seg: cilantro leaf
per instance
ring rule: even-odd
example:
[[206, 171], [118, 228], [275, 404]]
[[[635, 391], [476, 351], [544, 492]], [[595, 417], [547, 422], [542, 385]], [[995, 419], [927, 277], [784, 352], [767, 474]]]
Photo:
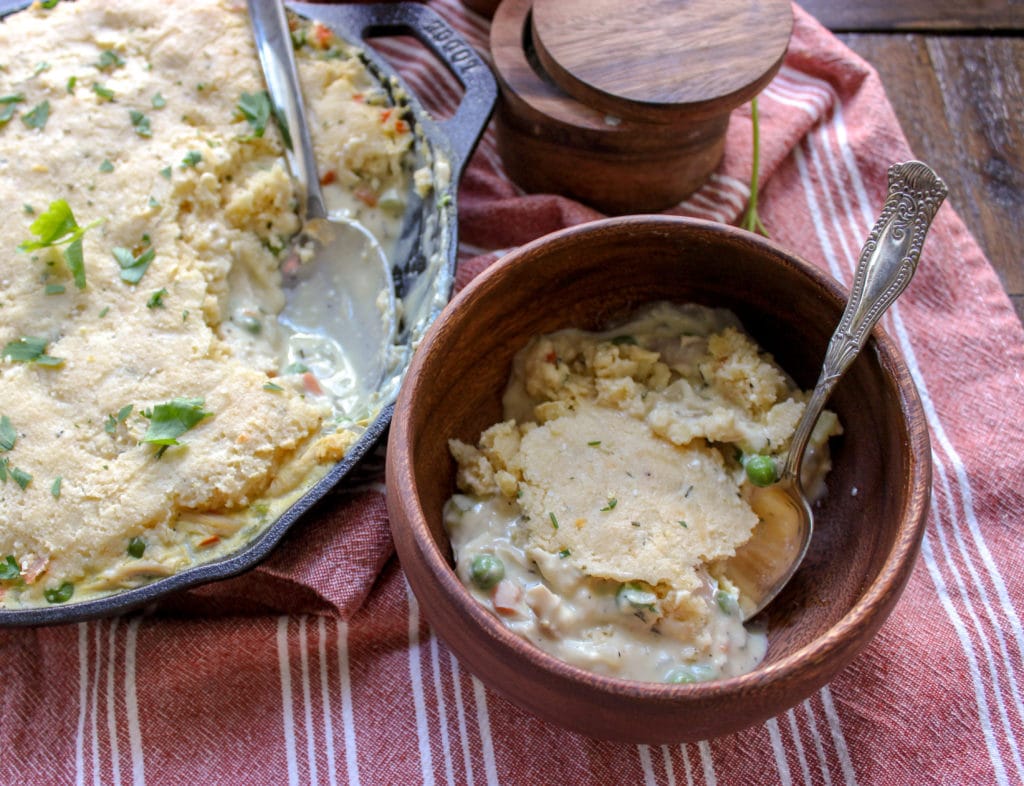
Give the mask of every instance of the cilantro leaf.
[[146, 249], [137, 256], [133, 255], [131, 250], [121, 247], [115, 247], [111, 252], [121, 268], [120, 275], [121, 279], [131, 284], [137, 284], [141, 279], [155, 256], [155, 250], [151, 247]]
[[111, 101], [114, 97], [114, 91], [98, 83], [93, 83], [92, 88], [93, 92], [97, 94], [102, 100]]
[[177, 438], [192, 428], [205, 418], [214, 414], [203, 410], [204, 398], [183, 398], [179, 397], [163, 404], [155, 405], [150, 413], [144, 413], [150, 420], [150, 424], [141, 442], [162, 446], [180, 445]]
[[86, 283], [82, 243], [82, 238], [87, 230], [99, 223], [98, 221], [84, 227], [79, 226], [68, 203], [62, 199], [51, 202], [46, 212], [39, 215], [29, 227], [30, 231], [37, 236], [39, 240], [22, 242], [17, 248], [22, 251], [29, 251], [58, 245], [69, 244], [63, 255], [66, 263], [73, 275], [76, 286], [80, 289], [85, 289]]
[[66, 200], [59, 199], [51, 202], [47, 211], [39, 215], [29, 227], [30, 231], [39, 237], [38, 241], [25, 241], [17, 247], [23, 251], [28, 251], [61, 244], [73, 240], [80, 229]]
[[17, 434], [7, 414], [0, 417], [0, 450], [9, 451], [13, 449], [17, 439]]
[[62, 480], [62, 476], [57, 476], [54, 480], [51, 486], [51, 494], [55, 499], [59, 499], [61, 494]]
[[151, 100], [152, 107], [158, 109], [166, 107], [166, 100], [159, 91], [158, 93], [154, 94]]
[[34, 362], [40, 365], [51, 366], [56, 366], [63, 363], [63, 359], [49, 356], [45, 354], [47, 339], [39, 337], [22, 337], [5, 345], [0, 353], [0, 357], [5, 357], [14, 362]]
[[103, 173], [109, 173], [114, 171], [114, 167], [112, 163], [108, 159], [104, 159], [99, 166], [99, 171]]
[[6, 125], [13, 117], [17, 109], [17, 104], [25, 101], [25, 96], [21, 93], [17, 93], [3, 96], [0, 96], [0, 126]]
[[3, 561], [0, 561], [0, 580], [5, 581], [14, 581], [20, 579], [21, 575], [21, 570], [19, 564], [13, 555], [7, 555]]
[[26, 126], [30, 128], [43, 129], [48, 121], [50, 110], [50, 105], [48, 100], [44, 100], [22, 116], [22, 120]]
[[201, 151], [190, 150], [182, 160], [181, 167], [183, 169], [190, 166], [195, 168], [203, 159]]
[[243, 92], [237, 104], [238, 111], [248, 122], [253, 130], [253, 136], [258, 138], [264, 135], [267, 123], [271, 114], [271, 102], [267, 91], [262, 91], [254, 94]]

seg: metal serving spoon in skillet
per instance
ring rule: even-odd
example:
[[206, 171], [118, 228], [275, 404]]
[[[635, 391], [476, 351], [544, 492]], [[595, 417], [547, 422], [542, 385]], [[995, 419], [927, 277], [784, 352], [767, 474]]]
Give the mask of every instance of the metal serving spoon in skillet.
[[250, 19], [271, 102], [283, 129], [289, 166], [299, 189], [304, 221], [303, 231], [293, 242], [293, 255], [313, 241], [314, 256], [291, 270], [284, 270], [286, 302], [278, 320], [295, 332], [291, 343], [307, 341], [309, 345], [323, 347], [323, 336], [332, 342], [333, 365], [341, 368], [342, 382], [353, 398], [372, 396], [387, 370], [387, 363], [396, 333], [396, 296], [390, 264], [378, 240], [356, 220], [327, 211], [309, 132], [287, 19], [282, 0], [248, 0]]
[[889, 192], [881, 214], [861, 252], [849, 301], [828, 346], [821, 374], [794, 433], [778, 482], [755, 490], [750, 504], [761, 520], [748, 541], [726, 562], [723, 572], [740, 590], [740, 605], [746, 620], [765, 608], [792, 578], [807, 552], [813, 529], [813, 514], [801, 483], [800, 471], [806, 445], [820, 414], [835, 385], [860, 352], [878, 320], [906, 288], [915, 272], [927, 231], [948, 190], [932, 169], [921, 162], [913, 161], [893, 165], [889, 170]]

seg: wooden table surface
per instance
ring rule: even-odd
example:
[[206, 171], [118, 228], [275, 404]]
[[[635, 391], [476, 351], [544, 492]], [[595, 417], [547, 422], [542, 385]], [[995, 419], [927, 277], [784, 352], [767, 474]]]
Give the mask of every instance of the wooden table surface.
[[930, 164], [950, 186], [949, 200], [979, 242], [999, 274], [1020, 318], [1024, 319], [1024, 2], [1013, 0], [797, 0], [807, 10], [877, 69], [915, 156]]

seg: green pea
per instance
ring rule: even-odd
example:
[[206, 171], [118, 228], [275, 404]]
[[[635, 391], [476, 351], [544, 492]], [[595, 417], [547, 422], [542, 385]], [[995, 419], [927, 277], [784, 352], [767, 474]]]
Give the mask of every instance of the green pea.
[[141, 558], [145, 552], [146, 544], [145, 540], [140, 537], [133, 537], [129, 542], [127, 549], [127, 553], [134, 558]]
[[617, 605], [621, 610], [632, 612], [645, 609], [656, 612], [656, 605], [658, 601], [658, 596], [649, 585], [643, 582], [629, 582], [622, 585], [619, 589], [616, 596]]
[[715, 678], [710, 666], [698, 664], [675, 667], [668, 675], [666, 681], [675, 684], [686, 684], [709, 681]]
[[63, 603], [69, 600], [72, 596], [74, 592], [74, 585], [70, 582], [64, 582], [58, 588], [45, 590], [44, 595], [47, 601], [52, 604]]
[[501, 560], [492, 554], [480, 554], [473, 558], [470, 568], [470, 576], [473, 583], [479, 589], [486, 590], [491, 588], [504, 578], [505, 572], [504, 566]]
[[748, 479], [756, 486], [764, 487], [774, 484], [778, 479], [777, 468], [774, 459], [768, 456], [758, 454], [748, 458], [745, 463], [745, 468]]
[[739, 607], [737, 597], [724, 590], [717, 590], [714, 596], [717, 603], [722, 612], [729, 616], [738, 616], [740, 611]]

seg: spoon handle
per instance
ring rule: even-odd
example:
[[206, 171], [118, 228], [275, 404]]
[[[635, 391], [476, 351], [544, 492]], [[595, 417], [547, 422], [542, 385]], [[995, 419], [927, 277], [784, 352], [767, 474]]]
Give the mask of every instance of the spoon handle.
[[249, 15], [272, 106], [272, 111], [279, 124], [286, 147], [288, 162], [304, 203], [306, 219], [326, 218], [327, 214], [308, 128], [289, 27], [282, 0], [248, 0]]
[[916, 270], [925, 237], [933, 219], [947, 193], [946, 184], [926, 165], [916, 160], [892, 165], [888, 172], [888, 194], [880, 215], [861, 252], [850, 297], [839, 324], [830, 341], [819, 379], [794, 434], [782, 473], [783, 477], [799, 478], [799, 471], [807, 441], [822, 410], [835, 385], [865, 344], [872, 329], [884, 313], [906, 288]]

